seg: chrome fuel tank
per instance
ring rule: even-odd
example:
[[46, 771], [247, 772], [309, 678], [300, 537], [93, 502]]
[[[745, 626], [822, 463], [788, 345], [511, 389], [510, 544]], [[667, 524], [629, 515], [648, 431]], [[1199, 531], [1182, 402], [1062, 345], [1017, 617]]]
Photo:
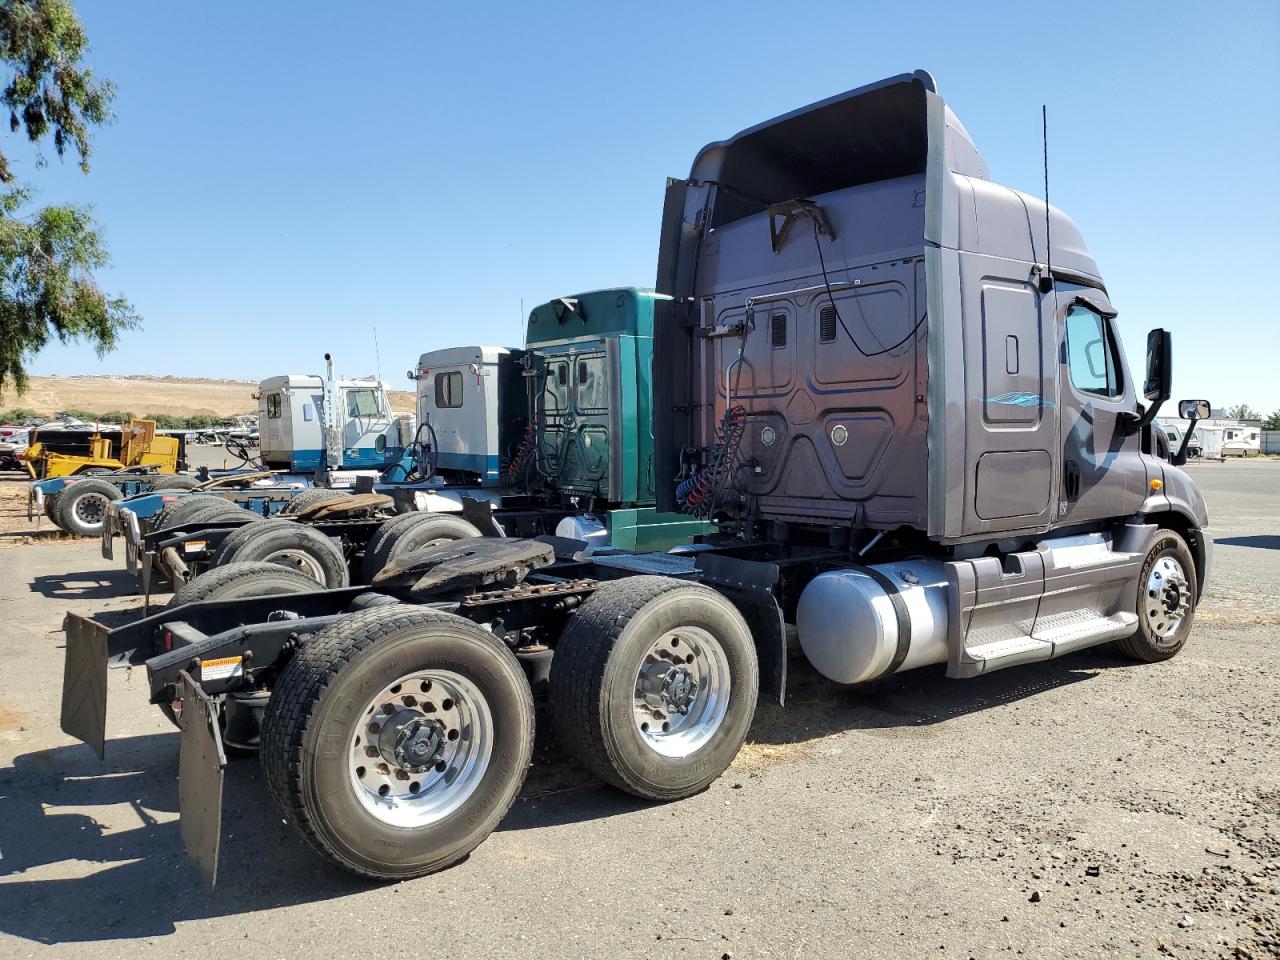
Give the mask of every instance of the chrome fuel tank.
[[947, 660], [947, 601], [948, 581], [943, 563], [919, 559], [825, 572], [817, 576], [803, 589], [795, 618], [800, 643], [807, 659], [821, 674], [838, 683], [852, 684]]

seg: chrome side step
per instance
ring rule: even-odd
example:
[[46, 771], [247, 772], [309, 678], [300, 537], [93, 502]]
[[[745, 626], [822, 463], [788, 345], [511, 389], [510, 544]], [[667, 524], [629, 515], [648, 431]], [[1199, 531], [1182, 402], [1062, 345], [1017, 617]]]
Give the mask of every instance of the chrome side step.
[[947, 563], [951, 589], [948, 631], [948, 677], [968, 678], [1006, 667], [1052, 658], [1129, 635], [1139, 626], [1135, 608], [1138, 573], [1156, 527], [1130, 523], [1115, 535], [1100, 533], [1050, 539], [1038, 543], [1035, 550], [1011, 554], [1003, 558], [984, 557]]

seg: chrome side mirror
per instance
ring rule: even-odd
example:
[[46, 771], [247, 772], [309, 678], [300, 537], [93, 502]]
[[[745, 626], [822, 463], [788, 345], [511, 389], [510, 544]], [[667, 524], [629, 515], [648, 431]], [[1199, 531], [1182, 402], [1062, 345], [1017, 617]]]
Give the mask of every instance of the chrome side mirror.
[[1178, 404], [1179, 415], [1182, 419], [1193, 420], [1205, 420], [1211, 418], [1211, 406], [1208, 400], [1182, 400]]

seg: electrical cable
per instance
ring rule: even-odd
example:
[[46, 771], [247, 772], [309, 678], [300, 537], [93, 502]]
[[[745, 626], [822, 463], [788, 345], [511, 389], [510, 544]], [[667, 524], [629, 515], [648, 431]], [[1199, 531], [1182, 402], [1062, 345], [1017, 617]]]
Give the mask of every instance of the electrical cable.
[[826, 292], [839, 325], [855, 348], [865, 357], [872, 358], [892, 352], [913, 339], [927, 318], [927, 310], [906, 335], [896, 343], [877, 351], [869, 352], [863, 349], [846, 325], [835, 301], [831, 287], [819, 237], [818, 221], [813, 220], [813, 233]]

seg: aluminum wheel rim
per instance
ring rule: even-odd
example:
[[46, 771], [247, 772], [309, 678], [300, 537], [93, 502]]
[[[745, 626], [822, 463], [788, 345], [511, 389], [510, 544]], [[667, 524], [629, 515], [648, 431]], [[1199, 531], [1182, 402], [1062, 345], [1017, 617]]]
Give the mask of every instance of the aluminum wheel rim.
[[1146, 583], [1142, 607], [1150, 632], [1162, 640], [1173, 640], [1182, 628], [1191, 606], [1190, 586], [1183, 567], [1175, 557], [1167, 555], [1157, 560], [1150, 571]]
[[[489, 767], [494, 747], [494, 724], [487, 700], [470, 680], [452, 671], [426, 670], [413, 672], [388, 685], [368, 703], [352, 733], [350, 751], [350, 783], [360, 804], [376, 819], [396, 828], [420, 828], [438, 822], [458, 810], [474, 793]], [[420, 730], [428, 727], [439, 746], [433, 751], [414, 756], [411, 743], [399, 751], [392, 745], [413, 732], [415, 723]]]
[[731, 690], [731, 675], [727, 656], [718, 640], [705, 629], [694, 627], [683, 627], [666, 632], [650, 645], [637, 671], [633, 694], [633, 715], [636, 726], [647, 745], [660, 755], [672, 758], [687, 757], [705, 745], [718, 730], [727, 712]]
[[293, 549], [282, 549], [268, 554], [263, 558], [264, 562], [272, 563], [301, 571], [322, 585], [327, 583], [324, 571], [317, 559], [306, 552]]
[[74, 505], [74, 511], [78, 520], [90, 527], [102, 525], [108, 499], [103, 494], [91, 493], [79, 498]]

